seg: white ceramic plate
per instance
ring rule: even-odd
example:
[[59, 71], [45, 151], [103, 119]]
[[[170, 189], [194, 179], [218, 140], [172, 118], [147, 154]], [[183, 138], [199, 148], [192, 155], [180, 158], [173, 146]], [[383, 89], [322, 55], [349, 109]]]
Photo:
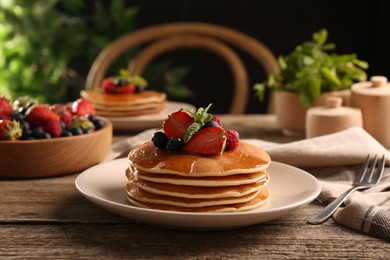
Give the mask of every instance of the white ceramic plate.
[[269, 185], [271, 197], [270, 205], [250, 211], [229, 213], [188, 213], [147, 209], [133, 206], [125, 199], [125, 192], [126, 178], [124, 174], [127, 164], [127, 158], [122, 158], [95, 166], [86, 170], [77, 177], [75, 184], [79, 192], [89, 200], [99, 206], [113, 213], [148, 224], [163, 227], [179, 229], [195, 229], [199, 230], [216, 229], [228, 229], [241, 227], [260, 223], [278, 218], [287, 215], [299, 207], [307, 204], [314, 200], [319, 194], [321, 189], [320, 184], [317, 179], [310, 174], [302, 170], [282, 163], [272, 162], [269, 168], [268, 172], [271, 178]]
[[168, 101], [164, 110], [157, 114], [149, 115], [144, 115], [128, 117], [105, 117], [112, 122], [114, 130], [126, 131], [144, 130], [152, 128], [156, 128], [160, 126], [165, 118], [170, 114], [184, 107], [189, 110], [195, 111], [195, 107], [191, 104], [180, 102]]

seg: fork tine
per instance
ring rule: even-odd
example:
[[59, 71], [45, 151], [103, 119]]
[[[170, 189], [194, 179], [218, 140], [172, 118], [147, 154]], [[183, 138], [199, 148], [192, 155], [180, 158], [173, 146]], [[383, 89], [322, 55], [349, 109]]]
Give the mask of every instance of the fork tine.
[[385, 154], [383, 154], [382, 157], [378, 163], [377, 168], [377, 174], [375, 174], [372, 180], [373, 185], [374, 184], [376, 184], [380, 181], [384, 171], [385, 163]]
[[367, 169], [366, 173], [360, 181], [361, 182], [367, 183], [371, 183], [371, 180], [376, 168], [377, 161], [378, 157], [378, 155], [375, 155], [375, 156], [371, 165], [371, 167], [369, 167], [369, 170]]
[[368, 154], [363, 165], [359, 170], [359, 172], [354, 182], [354, 183], [358, 183], [362, 181], [362, 179], [366, 172], [367, 171], [371, 156], [371, 154]]

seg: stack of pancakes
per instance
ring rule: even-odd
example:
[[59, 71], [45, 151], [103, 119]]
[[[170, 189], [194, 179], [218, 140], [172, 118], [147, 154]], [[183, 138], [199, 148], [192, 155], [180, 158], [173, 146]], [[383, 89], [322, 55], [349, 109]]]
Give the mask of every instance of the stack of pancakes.
[[154, 91], [146, 90], [139, 93], [127, 94], [110, 94], [104, 93], [99, 89], [95, 89], [93, 90], [87, 90], [81, 91], [81, 96], [86, 99], [94, 106], [96, 110], [96, 114], [101, 116], [116, 117], [136, 116], [141, 115], [150, 114], [154, 114], [158, 113], [164, 109], [166, 102], [166, 94]]
[[266, 204], [270, 196], [267, 186], [270, 176], [265, 172], [271, 161], [269, 155], [259, 147], [240, 141], [238, 148], [233, 151], [214, 156], [202, 156], [185, 152], [175, 153], [169, 152], [165, 149], [158, 149], [151, 142], [147, 142], [137, 147], [129, 153], [129, 166], [126, 170], [127, 183], [126, 190], [127, 199], [135, 206], [157, 209], [190, 212], [233, 212], [250, 210]]

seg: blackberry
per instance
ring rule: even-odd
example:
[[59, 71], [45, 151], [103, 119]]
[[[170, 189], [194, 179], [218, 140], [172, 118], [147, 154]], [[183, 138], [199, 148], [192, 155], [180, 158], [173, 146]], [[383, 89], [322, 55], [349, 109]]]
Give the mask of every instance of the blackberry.
[[183, 140], [182, 142], [181, 138], [175, 137], [173, 137], [168, 140], [167, 144], [166, 148], [167, 146], [168, 151], [175, 152], [180, 151], [182, 149], [183, 145]]
[[152, 143], [158, 148], [165, 148], [167, 146], [168, 140], [167, 136], [163, 132], [159, 131], [157, 132], [155, 132], [152, 137]]

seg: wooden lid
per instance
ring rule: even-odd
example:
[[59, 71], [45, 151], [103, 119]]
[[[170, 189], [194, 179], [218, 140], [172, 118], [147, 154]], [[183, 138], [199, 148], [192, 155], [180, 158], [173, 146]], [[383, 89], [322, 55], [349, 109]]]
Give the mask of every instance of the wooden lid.
[[370, 96], [390, 96], [390, 85], [388, 82], [387, 78], [384, 76], [372, 76], [369, 81], [357, 83], [353, 84], [351, 88], [352, 92], [358, 94]]

